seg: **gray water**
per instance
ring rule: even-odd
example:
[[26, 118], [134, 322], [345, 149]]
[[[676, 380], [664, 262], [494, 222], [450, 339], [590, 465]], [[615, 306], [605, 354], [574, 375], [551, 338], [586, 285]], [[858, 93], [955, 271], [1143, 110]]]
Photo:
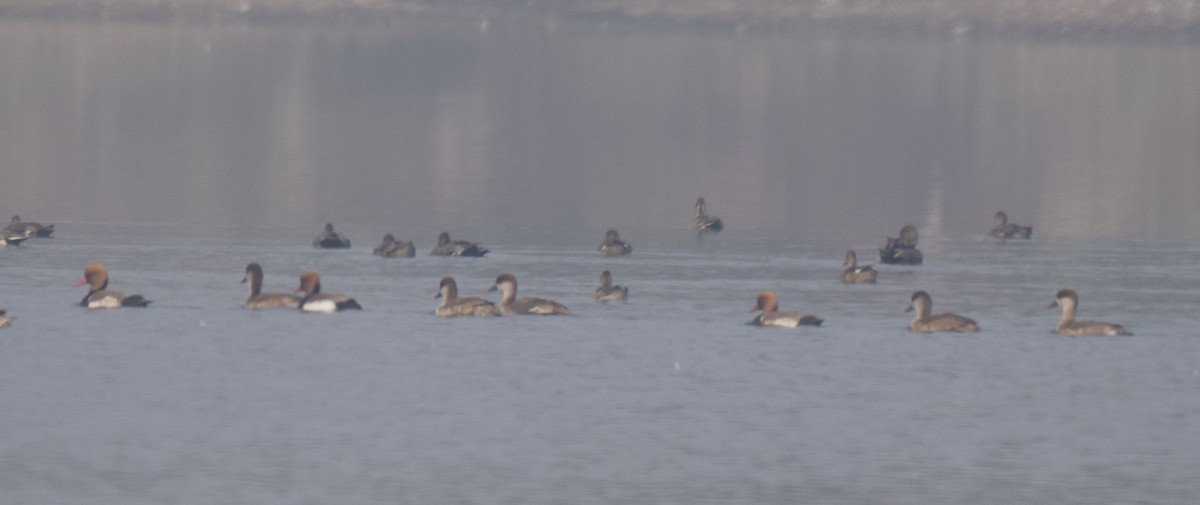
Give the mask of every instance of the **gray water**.
[[[534, 24], [513, 27], [401, 26], [388, 30], [298, 27], [6, 23], [0, 26], [0, 212], [57, 224], [56, 238], [0, 249], [0, 304], [19, 319], [0, 334], [0, 503], [1190, 503], [1200, 491], [1200, 394], [1195, 307], [1200, 300], [1200, 202], [1200, 50], [1195, 47], [618, 32]], [[574, 317], [443, 320], [432, 315], [439, 278], [454, 275], [464, 295], [479, 295], [503, 271], [517, 274], [521, 294], [554, 298], [572, 308]], [[328, 316], [242, 310], [242, 269], [253, 260], [265, 265], [267, 291], [290, 290], [301, 270], [321, 271], [324, 290], [353, 295], [367, 310]], [[925, 266], [886, 267], [874, 287], [838, 284], [841, 254], [852, 247], [865, 260], [906, 222], [921, 227]], [[109, 265], [113, 287], [142, 293], [156, 302], [147, 310], [89, 311], [74, 305], [86, 291], [71, 285], [94, 260]], [[1051, 333], [1059, 313], [1044, 308], [1061, 286], [1081, 292], [1080, 317], [1124, 323], [1136, 337], [1066, 339]], [[984, 331], [974, 335], [912, 334], [903, 311], [913, 289], [930, 290], [937, 310], [976, 318]], [[821, 328], [759, 329], [745, 325], [757, 291], [777, 290], [783, 309], [813, 311], [827, 320]], [[442, 229], [493, 249], [482, 259], [433, 258], [425, 255]], [[983, 238], [992, 214], [999, 209], [1035, 229], [1034, 241], [997, 242]], [[694, 199], [702, 194], [728, 230], [700, 239], [688, 228]], [[588, 296], [603, 268], [631, 290], [629, 303], [599, 305]], [[380, 259], [368, 253], [385, 232], [418, 243], [415, 259]], [[316, 251], [308, 244], [328, 220], [355, 242], [348, 251]], [[630, 258], [602, 259], [594, 249], [610, 226], [635, 245]]]

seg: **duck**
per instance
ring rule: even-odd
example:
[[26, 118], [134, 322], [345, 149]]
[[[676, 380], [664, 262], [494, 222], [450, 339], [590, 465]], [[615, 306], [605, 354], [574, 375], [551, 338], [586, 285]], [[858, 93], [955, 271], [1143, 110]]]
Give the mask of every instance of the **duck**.
[[605, 256], [621, 256], [630, 254], [634, 248], [628, 243], [621, 240], [617, 231], [612, 228], [605, 233], [604, 241], [598, 246], [598, 250]]
[[32, 230], [27, 230], [20, 232], [12, 232], [5, 230], [0, 230], [0, 246], [7, 246], [9, 245], [18, 246], [23, 242], [35, 236]]
[[886, 246], [880, 249], [880, 260], [886, 264], [900, 264], [915, 265], [923, 263], [923, 254], [916, 247], [919, 237], [917, 228], [912, 225], [905, 225], [902, 229], [898, 238], [888, 237]]
[[4, 231], [17, 235], [23, 234], [27, 231], [32, 231], [33, 236], [41, 238], [50, 238], [54, 230], [54, 224], [44, 225], [34, 222], [26, 222], [22, 221], [19, 215], [14, 215], [9, 224]]
[[7, 310], [0, 307], [0, 328], [10, 327], [16, 317], [7, 315]]
[[305, 294], [299, 305], [299, 309], [306, 312], [331, 313], [346, 310], [362, 310], [362, 306], [354, 299], [341, 294], [327, 293], [321, 292], [320, 278], [318, 273], [314, 271], [305, 271], [300, 276], [300, 286], [296, 288], [295, 292]]
[[490, 251], [476, 243], [464, 241], [452, 241], [449, 234], [443, 231], [438, 236], [437, 246], [429, 253], [434, 256], [453, 256], [482, 257]]
[[350, 248], [351, 244], [349, 239], [335, 232], [332, 223], [327, 223], [323, 232], [316, 237], [313, 242], [313, 248], [339, 249]]
[[629, 288], [613, 284], [612, 276], [609, 270], [604, 270], [600, 275], [599, 281], [600, 285], [593, 293], [593, 298], [601, 302], [616, 301], [626, 301]]
[[81, 301], [82, 306], [93, 309], [104, 308], [133, 307], [146, 307], [152, 302], [139, 294], [131, 294], [107, 289], [109, 279], [108, 272], [105, 266], [99, 263], [91, 263], [84, 268], [84, 277], [76, 282], [75, 287], [90, 285], [90, 291]]
[[517, 288], [517, 282], [515, 276], [509, 272], [497, 277], [493, 285], [485, 290], [490, 293], [498, 290], [503, 294], [497, 306], [502, 315], [552, 315], [561, 314], [566, 315], [571, 313], [568, 308], [552, 300], [537, 298], [516, 298]]
[[823, 319], [811, 314], [800, 312], [779, 312], [777, 296], [772, 290], [765, 290], [758, 293], [756, 304], [751, 308], [750, 312], [762, 311], [749, 323], [757, 327], [772, 326], [790, 328], [795, 328], [799, 326], [819, 326], [823, 323]]
[[974, 320], [957, 314], [947, 313], [931, 315], [932, 305], [931, 295], [924, 291], [917, 291], [912, 294], [909, 305], [905, 312], [911, 312], [915, 310], [917, 314], [911, 321], [909, 326], [912, 331], [921, 333], [944, 332], [979, 332], [979, 327]]
[[437, 316], [446, 318], [462, 316], [497, 316], [499, 312], [494, 304], [481, 298], [473, 297], [458, 297], [457, 284], [454, 278], [448, 276], [441, 279], [438, 293], [434, 298], [443, 300], [434, 311]]
[[839, 278], [841, 282], [849, 284], [866, 283], [874, 284], [878, 275], [878, 271], [874, 270], [871, 265], [858, 266], [855, 252], [850, 250], [845, 253], [843, 266], [845, 267]]
[[240, 283], [249, 284], [249, 295], [244, 304], [245, 308], [252, 309], [299, 308], [302, 298], [291, 294], [281, 293], [265, 293], [261, 292], [264, 276], [262, 267], [258, 263], [252, 262], [245, 268], [245, 276]]
[[1046, 308], [1062, 307], [1062, 316], [1056, 327], [1056, 331], [1059, 335], [1070, 336], [1099, 335], [1104, 336], [1129, 336], [1134, 334], [1121, 325], [1103, 322], [1087, 321], [1079, 321], [1075, 320], [1078, 303], [1078, 295], [1073, 289], [1065, 288], [1059, 290], [1055, 296], [1055, 300], [1049, 304]]
[[705, 200], [702, 196], [695, 203], [696, 216], [693, 222], [693, 227], [697, 229], [701, 232], [720, 232], [723, 228], [723, 224], [720, 218], [715, 216], [710, 216], [706, 214], [706, 205]]
[[415, 248], [412, 242], [398, 242], [392, 234], [385, 234], [382, 243], [373, 250], [373, 255], [384, 257], [406, 257], [410, 258], [415, 256]]
[[992, 225], [988, 235], [993, 238], [1004, 239], [1031, 239], [1032, 227], [1021, 226], [1014, 224], [1008, 224], [1008, 217], [1005, 211], [998, 211], [993, 218]]

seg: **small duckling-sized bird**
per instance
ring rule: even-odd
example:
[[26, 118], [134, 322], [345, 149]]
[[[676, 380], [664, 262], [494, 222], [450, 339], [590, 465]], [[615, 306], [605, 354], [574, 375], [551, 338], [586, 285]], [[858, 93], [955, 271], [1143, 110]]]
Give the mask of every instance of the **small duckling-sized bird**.
[[1031, 239], [1032, 227], [1021, 226], [1014, 224], [1008, 224], [1008, 215], [1003, 211], [998, 211], [995, 215], [992, 222], [992, 226], [989, 232], [989, 236], [993, 238], [1004, 239]]
[[16, 317], [7, 315], [7, 310], [0, 307], [0, 328], [10, 327]]
[[693, 221], [693, 227], [697, 229], [701, 232], [720, 232], [723, 228], [723, 224], [720, 218], [715, 216], [710, 216], [706, 214], [706, 200], [702, 197], [697, 200], [695, 205], [696, 215]]
[[298, 308], [302, 300], [299, 296], [285, 293], [265, 293], [261, 292], [264, 276], [262, 267], [257, 262], [252, 262], [245, 268], [245, 275], [241, 282], [249, 285], [249, 295], [244, 304], [244, 308], [253, 309]]
[[84, 277], [76, 282], [75, 287], [90, 285], [89, 293], [83, 298], [80, 304], [86, 308], [145, 307], [152, 302], [137, 294], [131, 294], [107, 289], [109, 278], [107, 269], [103, 264], [93, 263], [86, 266], [84, 272]]
[[627, 300], [628, 288], [613, 284], [613, 280], [610, 271], [604, 270], [601, 274], [599, 280], [599, 287], [594, 290], [593, 298], [601, 302], [618, 301], [623, 301]]
[[621, 256], [630, 254], [634, 248], [628, 243], [621, 240], [617, 231], [612, 228], [606, 232], [603, 243], [598, 246], [598, 250], [605, 256]]
[[32, 236], [43, 238], [50, 238], [54, 230], [54, 224], [44, 225], [34, 222], [25, 222], [20, 219], [19, 215], [14, 215], [8, 226], [3, 230], [15, 235], [23, 235], [28, 231], [32, 232]]
[[866, 283], [875, 284], [878, 272], [873, 269], [871, 265], [857, 265], [856, 253], [852, 250], [848, 250], [845, 255], [843, 266], [845, 267], [839, 278], [841, 282], [849, 284]]
[[1058, 291], [1055, 296], [1055, 300], [1049, 304], [1047, 308], [1062, 307], [1062, 316], [1056, 327], [1056, 333], [1065, 336], [1099, 335], [1104, 336], [1129, 336], [1133, 334], [1121, 325], [1103, 322], [1087, 321], [1079, 321], [1075, 320], [1078, 303], [1078, 295], [1074, 290], [1065, 288]]
[[458, 297], [457, 285], [454, 278], [448, 276], [441, 279], [438, 293], [434, 298], [443, 300], [435, 310], [435, 315], [446, 318], [464, 316], [497, 316], [499, 312], [494, 304], [481, 298], [471, 297]]
[[823, 323], [823, 319], [811, 314], [800, 312], [779, 312], [777, 296], [772, 290], [763, 290], [757, 297], [756, 305], [750, 308], [750, 312], [762, 311], [749, 324], [756, 326], [773, 326], [789, 328], [795, 328], [802, 325], [813, 326], [818, 326]]
[[443, 232], [438, 235], [437, 246], [429, 253], [434, 256], [451, 256], [482, 257], [490, 251], [476, 243], [465, 241], [452, 241], [448, 232]]
[[327, 223], [323, 232], [314, 239], [313, 243], [313, 247], [318, 248], [337, 249], [350, 248], [351, 244], [349, 239], [335, 232], [332, 223]]
[[932, 299], [926, 291], [915, 291], [911, 297], [911, 303], [905, 312], [911, 312], [915, 310], [917, 313], [909, 325], [912, 331], [923, 333], [942, 332], [975, 332], [979, 330], [977, 323], [971, 319], [954, 313], [946, 313], [931, 315], [932, 307]]
[[305, 295], [299, 305], [300, 310], [308, 312], [331, 313], [346, 310], [361, 310], [362, 306], [354, 299], [342, 294], [328, 293], [321, 292], [320, 275], [314, 271], [306, 271], [300, 275], [300, 286], [294, 290], [298, 293], [303, 292]]
[[516, 298], [517, 288], [517, 282], [514, 275], [506, 273], [497, 277], [493, 285], [485, 290], [490, 293], [499, 290], [503, 295], [497, 306], [502, 315], [543, 315], [570, 314], [568, 308], [552, 300], [537, 298]]
[[373, 255], [384, 257], [403, 257], [410, 258], [415, 256], [415, 247], [411, 241], [405, 242], [398, 242], [392, 234], [385, 234], [382, 243], [373, 250]]

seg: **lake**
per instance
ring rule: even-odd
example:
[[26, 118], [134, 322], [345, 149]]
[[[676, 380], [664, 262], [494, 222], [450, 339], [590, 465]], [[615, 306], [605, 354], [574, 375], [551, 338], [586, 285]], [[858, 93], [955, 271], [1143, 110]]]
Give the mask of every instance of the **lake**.
[[[1193, 473], [1200, 464], [1200, 356], [1196, 329], [1200, 274], [1200, 48], [1189, 45], [806, 35], [763, 36], [512, 20], [482, 26], [424, 21], [381, 27], [0, 22], [0, 211], [56, 226], [55, 236], [0, 249], [0, 304], [18, 319], [0, 334], [0, 488], [12, 503], [900, 503], [1185, 503], [1200, 492]], [[504, 271], [517, 275], [521, 295], [555, 298], [575, 316], [444, 320], [433, 315], [439, 278], [454, 275], [463, 296], [479, 296]], [[353, 295], [366, 310], [332, 315], [243, 310], [242, 270], [252, 260], [265, 266], [267, 291], [290, 291], [303, 269], [321, 272], [323, 290]], [[876, 250], [905, 223], [920, 228], [923, 266], [880, 265], [877, 285], [843, 285], [836, 281], [845, 250], [878, 264]], [[155, 301], [147, 310], [88, 311], [76, 305], [87, 290], [71, 287], [91, 261], [108, 265], [113, 288], [136, 291]], [[1080, 292], [1080, 317], [1122, 323], [1135, 337], [1064, 338], [1051, 333], [1060, 313], [1045, 307], [1063, 286]], [[984, 331], [968, 335], [911, 333], [904, 310], [918, 288], [931, 292], [935, 310], [974, 317]], [[757, 292], [778, 291], [782, 309], [814, 312], [827, 320], [821, 328], [761, 329], [746, 325]], [[485, 258], [440, 258], [427, 255], [441, 230], [492, 249]], [[1034, 230], [1033, 240], [999, 242], [984, 236], [997, 209]], [[630, 302], [600, 305], [589, 297], [602, 269], [630, 288]], [[382, 259], [369, 254], [385, 233], [417, 243], [414, 259]], [[700, 195], [727, 230], [701, 237], [688, 227]], [[327, 221], [353, 240], [350, 250], [316, 250], [309, 245]], [[602, 258], [595, 248], [610, 227], [635, 246], [629, 257]]]

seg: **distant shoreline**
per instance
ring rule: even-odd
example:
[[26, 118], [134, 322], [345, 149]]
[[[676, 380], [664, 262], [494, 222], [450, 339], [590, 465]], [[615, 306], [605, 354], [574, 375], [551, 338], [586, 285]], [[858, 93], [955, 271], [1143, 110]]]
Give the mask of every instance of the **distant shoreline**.
[[1200, 43], [1200, 0], [1129, 0], [1109, 3], [1096, 0], [861, 0], [541, 0], [484, 2], [480, 0], [111, 0], [100, 3], [93, 0], [0, 0], [0, 19], [218, 22], [302, 22], [355, 24], [388, 24], [408, 19], [428, 17], [469, 20], [485, 20], [512, 16], [553, 18], [599, 24], [622, 21], [632, 25], [698, 27], [750, 33], [824, 29], [852, 32], [896, 32], [956, 36], [1024, 36], [1057, 38], [1168, 39]]

